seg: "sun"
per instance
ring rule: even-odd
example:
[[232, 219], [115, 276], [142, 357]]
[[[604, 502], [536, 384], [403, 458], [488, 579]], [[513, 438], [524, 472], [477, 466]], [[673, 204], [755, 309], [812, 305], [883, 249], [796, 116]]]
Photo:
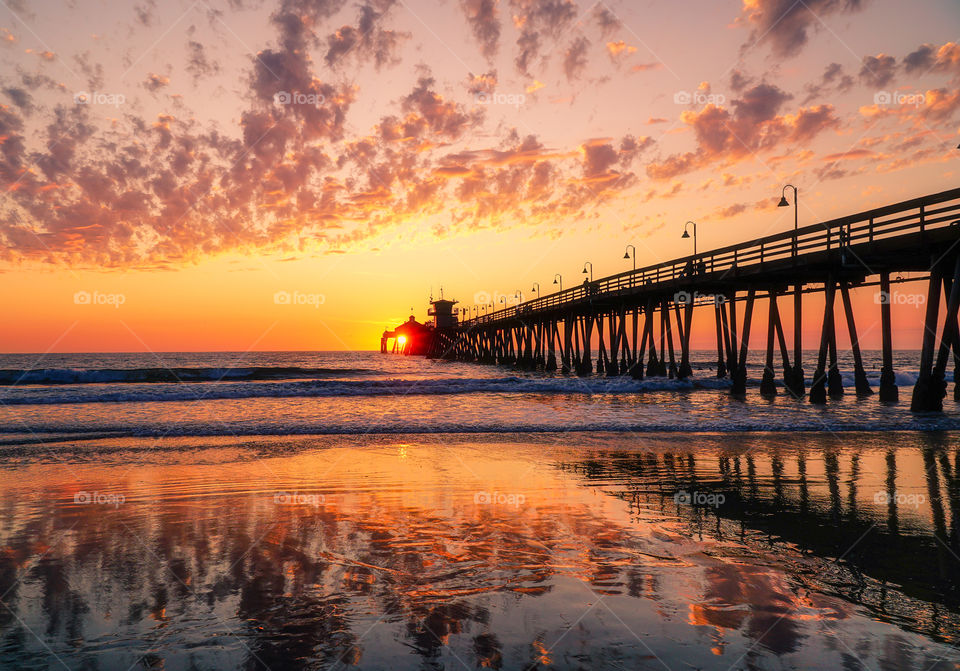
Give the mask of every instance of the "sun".
[[406, 341], [407, 340], [405, 336], [402, 335], [397, 338], [397, 342], [399, 346], [401, 346], [405, 345]]

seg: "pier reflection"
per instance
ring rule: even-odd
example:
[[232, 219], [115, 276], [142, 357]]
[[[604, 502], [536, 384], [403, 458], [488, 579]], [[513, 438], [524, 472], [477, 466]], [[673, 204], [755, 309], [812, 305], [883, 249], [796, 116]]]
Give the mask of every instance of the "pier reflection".
[[[796, 555], [797, 570], [808, 573], [812, 584], [872, 610], [881, 619], [889, 618], [943, 640], [956, 641], [960, 590], [960, 444], [945, 434], [883, 436], [873, 439], [887, 446], [869, 445], [849, 449], [849, 437], [818, 437], [811, 447], [805, 438], [792, 438], [780, 447], [765, 438], [746, 439], [736, 450], [670, 451], [594, 454], [588, 462], [567, 461], [561, 467], [608, 488], [611, 481], [624, 483], [610, 492], [627, 502], [636, 519], [648, 517], [651, 510], [676, 515], [684, 532], [699, 538], [733, 541], [756, 553], [782, 552]], [[687, 493], [699, 494], [700, 503], [686, 504]], [[811, 477], [809, 463], [816, 463], [816, 473]], [[906, 472], [897, 472], [900, 463], [907, 467]], [[722, 504], [709, 504], [720, 496]]]
[[[954, 668], [957, 659], [927, 639], [953, 644], [958, 636], [957, 570], [960, 445], [944, 436], [859, 440], [823, 437], [745, 437], [732, 449], [720, 438], [648, 439], [625, 446], [599, 442], [558, 446], [541, 438], [493, 451], [490, 445], [373, 445], [358, 455], [349, 448], [330, 448], [271, 460], [179, 463], [8, 467], [17, 477], [3, 479], [0, 547], [0, 666], [42, 667], [60, 658], [68, 668], [291, 668], [440, 668], [460, 665], [498, 669], [649, 664], [660, 659], [703, 664], [721, 656], [723, 666], [760, 664], [768, 657], [849, 656], [837, 637], [875, 668], [898, 668], [907, 661], [931, 668]], [[75, 504], [79, 487], [125, 493], [125, 502], [111, 506]], [[500, 493], [519, 495], [511, 504], [497, 503]], [[278, 498], [276, 491], [307, 493], [299, 498]]]

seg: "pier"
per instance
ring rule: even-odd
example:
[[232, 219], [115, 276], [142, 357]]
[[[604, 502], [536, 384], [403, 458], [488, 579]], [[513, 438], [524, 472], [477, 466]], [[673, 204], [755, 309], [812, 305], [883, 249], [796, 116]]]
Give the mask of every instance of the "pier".
[[[864, 370], [850, 290], [858, 287], [877, 286], [882, 335], [882, 366], [878, 397], [881, 402], [898, 401], [899, 393], [894, 376], [890, 286], [907, 280], [926, 283], [926, 299], [918, 378], [910, 401], [913, 412], [941, 412], [946, 391], [945, 372], [952, 356], [960, 380], [960, 189], [954, 189], [605, 277], [462, 321], [446, 318], [431, 329], [425, 354], [433, 357], [587, 376], [592, 375], [666, 376], [681, 379], [690, 376], [690, 336], [694, 317], [714, 320], [717, 352], [716, 376], [731, 379], [731, 394], [746, 394], [748, 348], [758, 327], [766, 331], [766, 354], [759, 394], [767, 397], [778, 393], [777, 378], [787, 393], [819, 405], [844, 394], [837, 358], [837, 313], [841, 308], [854, 359], [855, 394], [874, 394]], [[809, 379], [804, 369], [802, 325], [805, 319], [819, 322], [818, 354]], [[804, 295], [825, 294], [822, 314], [804, 316]], [[754, 325], [754, 307], [765, 300], [769, 307], [766, 325]], [[793, 310], [793, 333], [789, 341], [780, 317], [782, 310]], [[897, 276], [905, 272], [917, 275], [905, 280]], [[380, 350], [388, 351], [385, 338]]]

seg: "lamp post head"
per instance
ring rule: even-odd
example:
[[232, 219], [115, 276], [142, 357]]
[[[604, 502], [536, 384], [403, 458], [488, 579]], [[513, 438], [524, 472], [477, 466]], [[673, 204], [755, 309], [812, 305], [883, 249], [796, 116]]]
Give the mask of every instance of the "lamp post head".
[[785, 195], [782, 195], [780, 200], [778, 204], [778, 207], [788, 207], [789, 203], [786, 198]]
[[582, 269], [582, 274], [587, 274], [588, 271], [587, 270], [585, 266], [583, 270]]
[[681, 237], [685, 239], [690, 237], [689, 232], [685, 229]]
[[624, 256], [623, 257], [624, 259], [629, 260], [630, 258], [629, 252], [625, 252]]
[[556, 277], [553, 282], [553, 284], [557, 284], [558, 283]]

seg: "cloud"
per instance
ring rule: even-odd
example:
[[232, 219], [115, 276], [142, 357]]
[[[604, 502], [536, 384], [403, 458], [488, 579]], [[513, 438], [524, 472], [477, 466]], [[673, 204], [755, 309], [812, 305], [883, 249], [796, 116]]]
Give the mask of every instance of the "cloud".
[[573, 81], [579, 77], [587, 65], [587, 52], [590, 43], [584, 36], [577, 37], [567, 50], [564, 57], [563, 67], [568, 80]]
[[749, 42], [742, 47], [743, 52], [757, 44], [768, 44], [775, 55], [785, 57], [797, 56], [808, 42], [811, 31], [819, 27], [821, 22], [833, 14], [860, 12], [870, 0], [805, 0], [801, 2], [794, 0], [743, 0], [743, 7], [736, 23], [751, 27]]
[[731, 103], [732, 111], [722, 106], [709, 104], [699, 111], [687, 110], [682, 113], [681, 120], [693, 129], [696, 137], [697, 147], [694, 151], [674, 155], [647, 165], [647, 174], [652, 178], [660, 180], [672, 178], [707, 166], [714, 163], [732, 164], [789, 144], [806, 144], [827, 129], [839, 127], [839, 122], [833, 106], [826, 104], [808, 108], [801, 107], [795, 114], [781, 114], [780, 109], [792, 97], [774, 85], [760, 84], [747, 90]]
[[890, 104], [876, 104], [859, 108], [860, 114], [869, 121], [886, 118], [893, 119], [900, 123], [912, 123], [915, 128], [925, 128], [930, 124], [950, 128], [954, 118], [960, 110], [960, 90], [943, 88], [927, 90], [924, 94], [910, 94], [900, 103], [894, 102]]
[[636, 47], [630, 46], [623, 40], [616, 41], [610, 41], [606, 43], [606, 47], [611, 59], [617, 62], [622, 55], [631, 55], [637, 51]]
[[801, 104], [805, 105], [813, 101], [821, 99], [826, 96], [842, 94], [851, 90], [854, 85], [854, 78], [845, 72], [839, 63], [831, 63], [825, 67], [823, 74], [817, 82], [806, 84], [804, 88], [806, 95]]
[[599, 3], [594, 7], [593, 15], [601, 31], [602, 36], [606, 38], [612, 35], [622, 27], [621, 20], [602, 3]]
[[143, 26], [148, 27], [152, 25], [154, 18], [153, 13], [156, 7], [156, 0], [146, 0], [146, 1], [133, 7], [136, 15], [137, 22]]
[[403, 98], [401, 108], [408, 116], [406, 121], [416, 126], [418, 136], [425, 132], [447, 141], [459, 138], [470, 128], [479, 124], [482, 120], [482, 113], [478, 111], [466, 111], [463, 107], [445, 99], [433, 90], [435, 82], [430, 76], [422, 76], [414, 90]]
[[739, 93], [744, 90], [754, 82], [754, 78], [737, 69], [731, 70], [730, 79], [730, 87], [734, 92]]
[[895, 77], [897, 65], [895, 58], [884, 54], [876, 56], [864, 56], [859, 74], [860, 81], [870, 86], [877, 88], [882, 88], [888, 85]]
[[571, 0], [509, 0], [514, 12], [514, 22], [518, 29], [517, 48], [518, 52], [514, 60], [517, 70], [527, 76], [532, 76], [529, 69], [539, 57], [543, 38], [547, 38], [553, 42], [561, 38], [567, 27], [575, 20], [579, 13], [578, 5]]
[[480, 47], [481, 51], [486, 58], [491, 59], [495, 56], [499, 48], [501, 29], [497, 8], [497, 0], [461, 0], [460, 6], [465, 15], [471, 30]]
[[713, 218], [722, 219], [732, 218], [747, 211], [750, 205], [746, 203], [736, 203], [719, 209], [714, 212]]
[[169, 85], [170, 81], [169, 77], [168, 77], [153, 73], [149, 73], [145, 81], [143, 82], [143, 86], [149, 91], [154, 92]]
[[216, 62], [208, 58], [205, 47], [202, 43], [192, 40], [188, 40], [187, 48], [188, 52], [186, 69], [193, 77], [195, 83], [199, 80], [220, 73], [220, 65]]
[[953, 42], [948, 42], [939, 47], [931, 44], [925, 44], [909, 54], [903, 60], [903, 66], [906, 73], [923, 75], [931, 72], [952, 74], [956, 77], [960, 77], [960, 44]]
[[379, 8], [368, 3], [361, 6], [356, 26], [344, 25], [333, 33], [327, 36], [327, 51], [324, 58], [328, 65], [335, 66], [349, 56], [360, 62], [372, 61], [377, 69], [397, 62], [396, 53], [402, 41], [410, 37], [408, 33], [401, 33], [383, 28], [381, 24], [386, 14], [394, 4], [394, 0], [380, 0]]
[[467, 89], [470, 94], [474, 96], [481, 93], [488, 94], [495, 92], [498, 81], [496, 69], [479, 75], [469, 74], [467, 82]]

